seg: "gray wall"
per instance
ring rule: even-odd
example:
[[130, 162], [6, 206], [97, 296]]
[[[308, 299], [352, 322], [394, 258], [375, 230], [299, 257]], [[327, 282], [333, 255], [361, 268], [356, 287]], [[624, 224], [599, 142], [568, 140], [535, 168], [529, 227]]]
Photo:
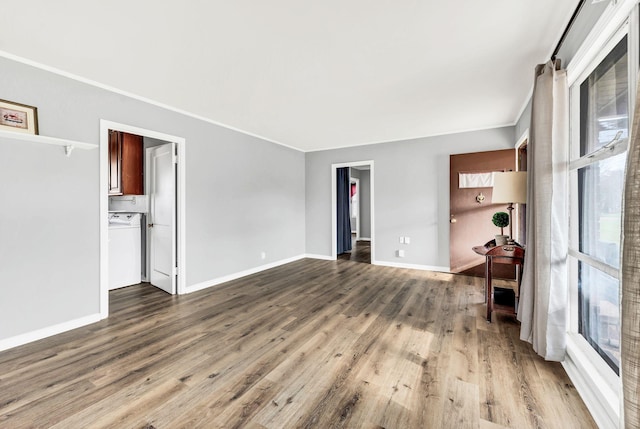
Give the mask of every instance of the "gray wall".
[[[360, 170], [356, 168], [350, 168], [350, 176], [360, 179], [359, 197], [360, 223], [360, 238], [371, 238], [371, 212], [370, 189], [370, 172], [366, 170]], [[355, 230], [355, 218], [352, 218], [352, 230]]]
[[[375, 252], [377, 261], [440, 267], [449, 267], [449, 154], [513, 148], [515, 141], [513, 126], [496, 129], [417, 139], [408, 141], [306, 153], [306, 253], [327, 256], [331, 256], [331, 164], [370, 160], [374, 161], [373, 183], [374, 189]], [[406, 258], [395, 257], [395, 250], [399, 248], [399, 236], [411, 236], [411, 244], [402, 246], [406, 251]]]
[[[224, 128], [0, 57], [0, 92], [2, 98], [38, 107], [40, 134], [99, 144], [99, 119], [105, 119], [186, 138], [186, 282], [189, 286], [303, 254], [305, 250], [305, 157], [302, 153]], [[62, 148], [37, 144], [0, 142], [3, 155], [0, 159], [1, 200], [0, 221], [0, 282], [3, 286], [3, 296], [0, 300], [0, 340], [99, 312], [99, 151], [75, 150], [70, 158], [65, 158]], [[259, 256], [262, 251], [267, 252], [265, 261]]]
[[169, 143], [169, 142], [162, 140], [160, 140], [145, 136], [144, 138], [143, 136], [143, 149], [146, 154], [146, 149], [153, 147], [154, 147]]
[[[591, 31], [609, 3], [608, 1], [602, 1], [604, 2], [593, 4], [586, 2], [562, 45], [557, 56], [561, 61], [562, 68], [566, 68], [575, 55], [589, 33]], [[516, 124], [516, 137], [518, 138], [530, 127], [531, 115], [531, 99], [518, 120]], [[541, 63], [549, 59], [540, 59]], [[531, 74], [533, 80], [534, 72], [532, 69]], [[555, 45], [549, 48], [554, 49]]]
[[2, 293], [0, 300], [0, 340], [92, 314], [97, 313], [99, 296], [98, 225], [99, 212], [96, 181], [90, 178], [95, 175], [98, 151], [75, 150], [70, 158], [65, 157], [63, 147], [24, 142], [16, 142], [0, 138], [0, 235], [0, 282]]
[[532, 103], [532, 99], [530, 98], [518, 121], [515, 126], [515, 134], [517, 140], [528, 130], [530, 126], [531, 114]]
[[361, 215], [360, 234], [362, 238], [371, 238], [371, 196], [370, 175], [370, 171], [366, 170], [360, 170], [360, 205]]

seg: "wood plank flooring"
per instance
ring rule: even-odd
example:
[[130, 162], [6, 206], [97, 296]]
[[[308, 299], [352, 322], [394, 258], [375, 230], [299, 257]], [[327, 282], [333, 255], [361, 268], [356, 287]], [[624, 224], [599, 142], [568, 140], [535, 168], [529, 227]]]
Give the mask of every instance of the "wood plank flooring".
[[518, 340], [518, 325], [512, 318], [499, 316], [491, 325], [484, 321], [482, 280], [477, 278], [375, 266], [343, 260], [333, 262], [306, 259], [185, 296], [170, 296], [148, 284], [111, 291], [111, 316], [102, 322], [0, 353], [0, 428], [9, 428], [362, 428], [592, 428], [596, 427], [560, 364], [547, 362], [536, 356], [529, 345]]
[[357, 241], [354, 235], [352, 238], [352, 250], [348, 252], [338, 255], [338, 259], [343, 260], [349, 260], [357, 262], [366, 263], [371, 263], [371, 245], [370, 241], [358, 240]]

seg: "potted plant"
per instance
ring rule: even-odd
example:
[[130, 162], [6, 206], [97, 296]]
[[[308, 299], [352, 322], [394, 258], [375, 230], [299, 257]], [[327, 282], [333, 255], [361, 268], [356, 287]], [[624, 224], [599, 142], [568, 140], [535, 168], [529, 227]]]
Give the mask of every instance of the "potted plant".
[[504, 235], [504, 228], [509, 225], [509, 217], [508, 213], [504, 212], [497, 212], [493, 215], [492, 220], [493, 224], [501, 229], [501, 234], [495, 236], [496, 245], [503, 245], [507, 244], [509, 236]]

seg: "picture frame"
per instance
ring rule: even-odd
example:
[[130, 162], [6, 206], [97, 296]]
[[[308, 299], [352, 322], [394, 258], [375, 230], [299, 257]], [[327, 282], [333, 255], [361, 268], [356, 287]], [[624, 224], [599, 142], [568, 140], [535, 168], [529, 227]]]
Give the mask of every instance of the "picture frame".
[[0, 130], [14, 132], [38, 135], [38, 128], [37, 109], [36, 107], [10, 101], [0, 99]]

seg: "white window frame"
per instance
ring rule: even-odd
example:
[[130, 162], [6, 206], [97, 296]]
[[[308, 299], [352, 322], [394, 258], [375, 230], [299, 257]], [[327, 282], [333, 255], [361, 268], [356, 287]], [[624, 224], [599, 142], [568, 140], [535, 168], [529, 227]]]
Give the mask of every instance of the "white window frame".
[[[569, 287], [570, 295], [569, 334], [579, 336], [574, 340], [579, 343], [583, 342], [594, 354], [593, 360], [602, 360], [598, 354], [578, 332], [578, 276], [577, 271], [578, 261], [586, 263], [618, 280], [620, 279], [619, 269], [611, 266], [588, 255], [579, 251], [578, 198], [578, 170], [626, 151], [628, 144], [628, 139], [621, 139], [612, 142], [610, 149], [602, 148], [580, 157], [580, 86], [589, 76], [601, 62], [629, 32], [628, 20], [609, 40], [601, 49], [599, 53], [574, 83], [570, 86], [570, 114], [571, 134], [569, 174], [570, 197], [569, 260]], [[611, 387], [616, 387], [619, 382], [616, 373], [605, 364], [607, 370], [602, 375]], [[632, 49], [630, 37], [627, 41], [628, 53], [628, 65], [629, 81], [636, 78], [632, 72], [630, 53]], [[632, 95], [629, 93], [629, 112], [632, 113]]]
[[571, 129], [570, 140], [569, 187], [570, 213], [568, 277], [569, 293], [569, 309], [567, 341], [567, 356], [563, 365], [596, 421], [600, 427], [617, 427], [620, 421], [621, 409], [621, 380], [578, 331], [578, 261], [583, 261], [619, 280], [620, 276], [619, 270], [580, 252], [578, 241], [579, 229], [576, 224], [578, 217], [578, 185], [577, 172], [580, 168], [625, 151], [628, 145], [627, 139], [621, 139], [605, 148], [579, 158], [580, 144], [580, 106], [579, 102], [580, 85], [623, 38], [627, 35], [629, 86], [629, 124], [631, 128], [636, 92], [636, 83], [638, 75], [638, 53], [640, 49], [638, 30], [638, 0], [626, 0], [611, 3], [594, 29], [587, 38], [567, 68], [568, 83], [570, 88], [570, 119]]

